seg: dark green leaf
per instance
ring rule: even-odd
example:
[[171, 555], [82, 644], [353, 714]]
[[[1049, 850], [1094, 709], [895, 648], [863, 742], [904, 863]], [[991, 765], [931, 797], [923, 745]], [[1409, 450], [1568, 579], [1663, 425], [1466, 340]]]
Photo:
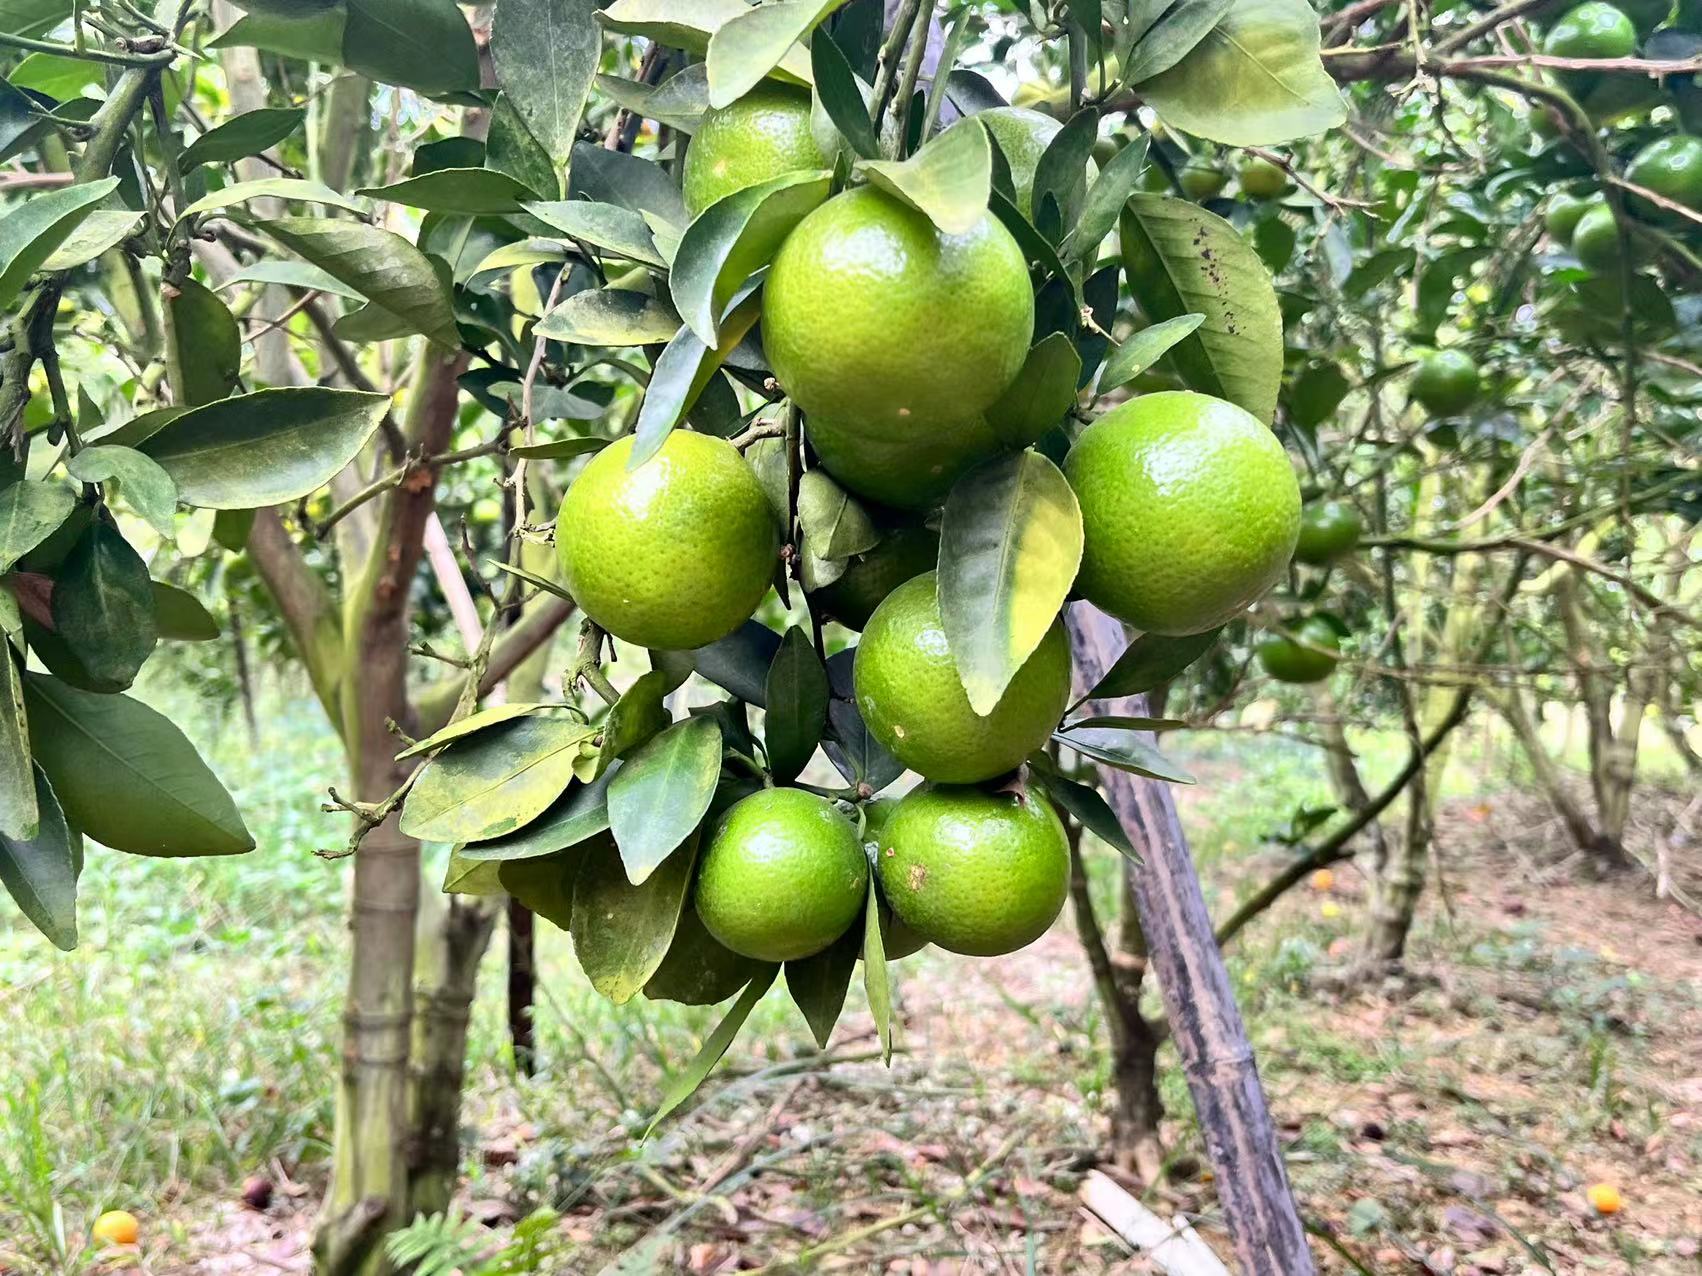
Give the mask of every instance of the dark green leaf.
[[452, 349], [460, 345], [448, 286], [421, 251], [400, 236], [381, 228], [350, 221], [291, 217], [258, 223], [261, 227], [293, 252], [342, 281], [413, 332], [419, 332]]
[[518, 212], [523, 202], [536, 198], [531, 188], [504, 173], [485, 168], [448, 168], [405, 179], [386, 186], [361, 189], [360, 195], [436, 212], [472, 216]]
[[85, 531], [58, 571], [51, 602], [54, 631], [94, 682], [115, 692], [129, 686], [158, 642], [149, 575], [146, 564], [113, 525], [98, 519]]
[[256, 511], [252, 510], [221, 510], [216, 512], [214, 521], [213, 538], [221, 546], [235, 553], [245, 551], [255, 518]]
[[529, 445], [518, 445], [510, 449], [510, 456], [531, 460], [541, 459], [545, 460], [566, 459], [598, 451], [608, 445], [608, 440], [597, 437], [584, 437], [564, 439]]
[[945, 234], [968, 232], [988, 210], [992, 169], [991, 146], [984, 126], [966, 121], [936, 136], [912, 156], [902, 161], [863, 160], [856, 167], [871, 183], [924, 214]]
[[504, 0], [497, 8], [490, 39], [497, 75], [505, 95], [559, 168], [567, 165], [601, 53], [601, 38], [593, 0]]
[[[82, 838], [69, 826], [45, 774], [33, 768], [34, 805], [40, 813], [38, 828], [28, 837], [15, 837], [0, 831], [0, 879], [22, 912], [56, 947], [68, 952], [77, 945], [76, 908], [77, 880], [82, 862]], [[0, 664], [9, 658], [0, 652]], [[31, 770], [25, 754], [25, 770]]]
[[151, 585], [157, 629], [160, 638], [181, 641], [211, 641], [221, 636], [220, 626], [194, 594], [156, 579]]
[[820, 742], [825, 728], [829, 693], [828, 675], [806, 629], [795, 625], [786, 632], [767, 674], [764, 734], [770, 768], [777, 781], [788, 782], [800, 774]]
[[819, 1049], [825, 1050], [843, 1007], [863, 944], [862, 929], [854, 926], [825, 950], [810, 957], [785, 963], [784, 970], [788, 993], [803, 1014]]
[[1129, 644], [1125, 651], [1088, 694], [1090, 699], [1107, 700], [1145, 693], [1168, 682], [1201, 657], [1216, 641], [1220, 630], [1214, 629], [1203, 633], [1179, 637], [1146, 634]]
[[1060, 422], [1075, 403], [1082, 366], [1080, 354], [1066, 334], [1054, 331], [1032, 347], [1021, 370], [1009, 389], [986, 412], [987, 422], [1007, 447], [1019, 448], [1035, 443]]
[[865, 509], [823, 471], [813, 469], [801, 476], [797, 501], [798, 520], [806, 546], [813, 556], [822, 560], [843, 560], [872, 549], [880, 542], [881, 534]]
[[836, 41], [824, 29], [811, 38], [810, 49], [816, 92], [831, 121], [859, 158], [877, 159], [880, 151], [868, 106], [863, 97], [851, 66]]
[[508, 176], [521, 183], [531, 194], [531, 198], [556, 199], [562, 194], [563, 164], [554, 158], [528, 128], [507, 94], [498, 94], [493, 106], [484, 163], [488, 168]]
[[1145, 134], [1121, 148], [1088, 188], [1076, 226], [1069, 231], [1064, 242], [1064, 254], [1074, 260], [1091, 262], [1100, 245], [1115, 226], [1123, 206], [1136, 189], [1147, 164], [1150, 135]]
[[1123, 262], [1130, 289], [1153, 322], [1196, 313], [1206, 316], [1199, 329], [1172, 348], [1171, 357], [1189, 388], [1235, 402], [1269, 425], [1274, 415], [1283, 367], [1282, 320], [1269, 274], [1252, 245], [1227, 222], [1193, 203], [1160, 195], [1138, 193], [1131, 197], [1121, 220]]
[[699, 1087], [723, 1056], [756, 1005], [772, 986], [780, 967], [770, 965], [754, 976], [737, 1001], [709, 1036], [688, 1066], [670, 1085], [646, 1130], [646, 1138], [675, 1109]]
[[703, 677], [749, 704], [761, 708], [766, 706], [766, 679], [781, 642], [779, 635], [758, 621], [749, 620], [727, 637], [689, 653], [694, 669]]
[[677, 182], [658, 164], [645, 158], [583, 142], [575, 144], [569, 176], [569, 198], [609, 203], [636, 212], [648, 212], [675, 226], [684, 227], [689, 221]]
[[573, 905], [573, 943], [581, 966], [595, 990], [616, 1004], [623, 1004], [639, 992], [660, 965], [672, 941], [687, 895], [699, 841], [694, 829], [682, 845], [637, 883], [629, 882], [620, 853], [606, 838], [593, 845], [577, 877]]
[[538, 858], [507, 861], [498, 866], [497, 876], [499, 884], [523, 906], [565, 931], [571, 927], [574, 896], [585, 856], [578, 852]]
[[366, 215], [366, 206], [317, 182], [304, 179], [273, 177], [240, 182], [211, 193], [178, 211], [178, 220], [263, 198], [271, 198], [329, 205]]
[[143, 215], [127, 210], [97, 210], [86, 217], [41, 266], [47, 272], [72, 270], [96, 259], [131, 236]]
[[602, 726], [596, 774], [602, 775], [612, 763], [648, 742], [670, 724], [664, 700], [670, 688], [668, 676], [661, 671], [652, 670], [640, 676], [622, 695], [610, 711]]
[[1033, 653], [1058, 616], [1080, 564], [1083, 542], [1081, 514], [1073, 492], [1057, 467], [1043, 455], [1030, 451], [995, 458], [976, 467], [955, 484], [945, 506], [941, 531], [938, 588], [942, 624], [972, 709], [985, 716], [995, 708], [1012, 678]]
[[[23, 695], [23, 678], [21, 666], [14, 658], [11, 644], [0, 630], [0, 836], [26, 840], [36, 838], [39, 827], [39, 813], [28, 738], [28, 717]], [[10, 601], [10, 594], [0, 587], [0, 595]]]
[[321, 387], [278, 387], [222, 400], [177, 416], [138, 447], [174, 478], [179, 499], [194, 508], [251, 509], [296, 500], [320, 488], [358, 454], [388, 411], [389, 396]]
[[170, 476], [151, 458], [136, 450], [119, 446], [98, 444], [84, 449], [67, 460], [67, 471], [73, 477], [87, 483], [109, 483], [109, 497], [114, 489], [164, 538], [173, 537], [176, 502], [176, 487]]
[[1124, 70], [1123, 81], [1129, 84], [1138, 84], [1171, 68], [1196, 47], [1231, 9], [1233, 0], [1179, 0], [1163, 12], [1163, 16], [1143, 33], [1134, 46], [1131, 56]]
[[721, 343], [712, 350], [687, 328], [682, 327], [657, 359], [643, 399], [634, 432], [635, 442], [627, 464], [630, 471], [652, 458], [716, 372], [754, 324], [759, 312], [760, 292], [752, 292], [736, 304], [720, 324]]
[[117, 186], [120, 179], [111, 177], [34, 194], [0, 215], [0, 312], [9, 311], [28, 280]]
[[1064, 776], [1051, 767], [1033, 773], [1047, 794], [1085, 829], [1100, 840], [1107, 843], [1138, 864], [1143, 862], [1118, 819], [1097, 789]]
[[890, 1065], [893, 1043], [893, 1015], [890, 977], [885, 957], [880, 922], [880, 906], [875, 874], [871, 873], [866, 905], [862, 955], [863, 959], [865, 992], [882, 1048], [883, 1061]]
[[340, 6], [299, 14], [276, 12], [252, 12], [244, 15], [207, 45], [212, 49], [251, 47], [293, 58], [335, 66], [341, 64], [346, 13]]
[[1053, 740], [1115, 768], [1159, 780], [1190, 784], [1194, 782], [1193, 777], [1175, 764], [1142, 738], [1143, 732], [1121, 727], [1084, 727], [1054, 732]]
[[720, 772], [723, 746], [720, 730], [711, 719], [693, 718], [670, 727], [637, 750], [618, 771], [609, 789], [609, 810], [611, 825], [629, 880], [641, 885], [672, 852], [684, 842], [707, 812]]
[[1057, 250], [1044, 236], [1040, 234], [1006, 194], [994, 189], [990, 194], [989, 209], [1015, 238], [1028, 260], [1037, 263], [1074, 294], [1075, 286]]
[[719, 109], [731, 105], [776, 69], [811, 31], [846, 0], [781, 0], [748, 9], [720, 25], [709, 38], [706, 53], [711, 106]]
[[165, 717], [128, 696], [94, 694], [78, 690], [49, 675], [27, 674], [25, 681], [33, 748], [71, 825], [107, 847], [138, 854], [167, 857], [239, 854], [253, 849], [254, 843], [228, 793], [180, 731]]
[[595, 729], [567, 716], [543, 717], [532, 716], [492, 728], [452, 745], [427, 763], [404, 803], [400, 827], [410, 836], [432, 841], [465, 842], [495, 838], [524, 827], [543, 813], [568, 788], [581, 743], [595, 734]]
[[602, 775], [588, 784], [575, 783], [538, 818], [517, 831], [496, 839], [468, 844], [461, 848], [461, 857], [470, 862], [519, 860], [551, 855], [581, 844], [609, 830], [607, 788], [621, 764], [617, 761]]
[[479, 57], [468, 22], [454, 0], [344, 0], [347, 15], [342, 42], [344, 65], [380, 82], [408, 87], [428, 94], [478, 89], [480, 81]]
[[0, 574], [4, 574], [21, 558], [39, 546], [70, 516], [76, 504], [76, 493], [66, 484], [35, 481], [19, 481], [0, 490]]
[[687, 66], [658, 86], [610, 75], [598, 75], [597, 86], [613, 101], [637, 114], [687, 133], [695, 133], [708, 107], [707, 67], [701, 62]]
[[667, 262], [657, 247], [652, 233], [641, 214], [631, 209], [590, 200], [575, 199], [567, 201], [533, 202], [525, 205], [526, 211], [565, 235], [617, 256], [665, 269]]
[[297, 289], [318, 291], [349, 299], [361, 299], [360, 293], [319, 268], [303, 261], [279, 259], [270, 259], [251, 263], [235, 274], [226, 278], [220, 286], [224, 288], [240, 283], [255, 283], [278, 284]]
[[539, 335], [574, 344], [608, 347], [647, 345], [670, 340], [681, 327], [680, 318], [666, 300], [627, 290], [608, 288], [586, 290], [575, 294], [553, 308], [540, 319], [534, 330]]
[[1181, 341], [1200, 327], [1206, 316], [1194, 313], [1177, 316], [1158, 322], [1133, 334], [1120, 346], [1116, 347], [1103, 365], [1098, 387], [1101, 394], [1130, 382], [1143, 373]]
[[866, 784], [877, 793], [902, 775], [904, 768], [870, 733], [856, 704], [852, 677], [855, 649], [845, 649], [829, 658], [827, 665], [832, 696], [828, 710], [828, 728], [822, 745], [830, 761], [849, 782]]
[[1086, 170], [1097, 136], [1098, 112], [1092, 108], [1079, 111], [1051, 139], [1037, 164], [1032, 189], [1032, 206], [1038, 222], [1044, 202], [1049, 198], [1062, 217], [1062, 226], [1067, 229], [1073, 225], [1086, 183]]
[[467, 278], [471, 286], [482, 287], [495, 277], [507, 275], [517, 270], [529, 270], [540, 265], [564, 264], [572, 258], [570, 251], [557, 240], [542, 238], [531, 238], [499, 246], [479, 261]]
[[175, 386], [180, 404], [191, 407], [210, 403], [228, 396], [238, 383], [242, 359], [242, 337], [237, 321], [221, 299], [197, 281], [188, 278], [176, 287], [176, 295], [168, 299], [171, 321], [171, 337], [179, 354], [182, 385]]
[[179, 170], [186, 173], [199, 164], [231, 162], [264, 152], [295, 132], [305, 119], [306, 111], [302, 108], [261, 108], [243, 113], [204, 133], [179, 154]]
[[1311, 361], [1291, 383], [1287, 398], [1289, 419], [1302, 430], [1311, 430], [1332, 416], [1345, 398], [1351, 387], [1351, 383], [1338, 365], [1325, 361]]

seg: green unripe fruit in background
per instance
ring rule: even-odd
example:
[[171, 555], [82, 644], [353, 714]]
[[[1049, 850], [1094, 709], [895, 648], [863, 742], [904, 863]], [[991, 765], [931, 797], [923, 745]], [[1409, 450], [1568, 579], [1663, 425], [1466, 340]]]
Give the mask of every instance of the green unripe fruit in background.
[[[1554, 57], [1585, 59], [1613, 59], [1629, 57], [1635, 50], [1638, 35], [1631, 19], [1620, 9], [1597, 0], [1590, 0], [1566, 12], [1550, 29], [1543, 43], [1543, 52]], [[1595, 71], [1561, 71], [1561, 78], [1575, 98], [1581, 96], [1599, 81], [1601, 75]]]
[[711, 937], [734, 953], [768, 962], [797, 960], [821, 951], [836, 941], [864, 910], [869, 864], [853, 825], [826, 799], [802, 789], [768, 788], [739, 801], [724, 815], [700, 863], [694, 896], [697, 913]]
[[1464, 411], [1475, 403], [1481, 390], [1481, 378], [1476, 362], [1463, 351], [1449, 349], [1433, 352], [1421, 358], [1410, 382], [1409, 391], [1412, 398], [1423, 406], [1434, 416], [1450, 416]]
[[1616, 218], [1606, 200], [1598, 198], [1579, 220], [1574, 232], [1571, 246], [1574, 254], [1586, 268], [1599, 273], [1618, 270], [1624, 261], [1623, 247]]
[[682, 179], [682, 194], [688, 211], [693, 217], [724, 196], [794, 171], [827, 168], [831, 162], [818, 149], [811, 130], [811, 101], [809, 91], [764, 82], [727, 107], [707, 111], [687, 150]]
[[935, 569], [938, 558], [939, 538], [937, 533], [924, 526], [898, 528], [888, 532], [873, 549], [854, 558], [841, 576], [831, 584], [815, 592], [815, 598], [825, 614], [850, 629], [862, 630], [875, 609], [895, 588], [918, 575]]
[[[1645, 147], [1635, 156], [1626, 171], [1626, 179], [1691, 210], [1702, 210], [1702, 138], [1686, 135], [1676, 135], [1659, 139]], [[1652, 219], [1674, 224], [1688, 220], [1675, 211], [1661, 207], [1644, 198], [1634, 195], [1629, 197], [1637, 212]]]
[[1307, 505], [1302, 512], [1300, 531], [1294, 554], [1295, 561], [1313, 565], [1321, 565], [1352, 551], [1359, 541], [1362, 525], [1357, 509], [1344, 502], [1331, 500]]
[[878, 842], [877, 865], [882, 890], [898, 918], [926, 940], [954, 952], [980, 956], [1001, 955], [1022, 948], [1044, 934], [1058, 914], [1067, 895], [1070, 868], [1068, 845], [1062, 824], [1048, 802], [1037, 793], [988, 792], [972, 787], [930, 786], [906, 794], [887, 821]]
[[1251, 156], [1242, 163], [1237, 174], [1242, 191], [1251, 198], [1266, 199], [1278, 197], [1289, 187], [1289, 176], [1283, 168], [1260, 156]]
[[1228, 178], [1222, 170], [1213, 166], [1191, 162], [1180, 171], [1179, 180], [1184, 193], [1194, 201], [1203, 201], [1216, 197], [1225, 188]]
[[1550, 198], [1545, 213], [1545, 230], [1559, 244], [1569, 246], [1578, 222], [1591, 207], [1591, 200], [1587, 197], [1576, 196], [1565, 192], [1560, 192]]
[[1324, 680], [1332, 673], [1338, 660], [1339, 638], [1333, 626], [1323, 619], [1314, 617], [1308, 620], [1293, 630], [1294, 638], [1272, 633], [1259, 641], [1256, 650], [1260, 664], [1273, 679], [1289, 683], [1310, 683]]

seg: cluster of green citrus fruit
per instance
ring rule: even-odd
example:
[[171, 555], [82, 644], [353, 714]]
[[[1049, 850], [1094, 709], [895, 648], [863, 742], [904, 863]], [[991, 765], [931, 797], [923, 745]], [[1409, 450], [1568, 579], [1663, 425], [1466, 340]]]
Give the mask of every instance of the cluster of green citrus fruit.
[[[1023, 369], [1035, 332], [1035, 298], [1024, 250], [991, 211], [954, 233], [877, 185], [853, 185], [806, 214], [781, 243], [762, 285], [761, 344], [774, 378], [801, 417], [811, 463], [865, 502], [886, 535], [812, 596], [815, 609], [862, 633], [853, 662], [854, 701], [871, 736], [927, 783], [894, 803], [876, 802], [851, 813], [803, 787], [768, 787], [732, 805], [706, 835], [678, 960], [669, 959], [652, 983], [695, 996], [707, 970], [735, 980], [743, 963], [795, 961], [825, 950], [858, 925], [872, 870], [890, 917], [889, 952], [928, 943], [967, 954], [1001, 954], [1034, 940], [1054, 919], [1067, 893], [1070, 858], [1062, 824], [1042, 793], [1001, 782], [1048, 742], [1071, 701], [1071, 657], [1060, 615], [987, 713], [973, 709], [942, 620], [935, 565], [941, 541], [927, 521], [963, 473], [1001, 451], [1035, 441], [1005, 427], [1000, 405]], [[1106, 413], [1076, 437], [1062, 465], [1080, 509], [1085, 543], [1075, 592], [1147, 633], [1190, 636], [1240, 616], [1286, 572], [1302, 529], [1299, 487], [1284, 449], [1264, 423], [1232, 402], [1174, 390], [1135, 398]], [[604, 449], [587, 464], [565, 498], [555, 530], [565, 584], [588, 616], [618, 638], [655, 649], [694, 649], [726, 636], [751, 616], [779, 569], [785, 529], [754, 473], [731, 443], [680, 428], [636, 467], [630, 438]], [[768, 84], [702, 119], [684, 163], [685, 201], [695, 214], [749, 185], [830, 163], [804, 91]], [[1010, 107], [978, 116], [1006, 158], [1018, 207], [1031, 205], [1036, 168], [1057, 122]], [[1250, 180], [1275, 194], [1287, 176], [1271, 165]]]

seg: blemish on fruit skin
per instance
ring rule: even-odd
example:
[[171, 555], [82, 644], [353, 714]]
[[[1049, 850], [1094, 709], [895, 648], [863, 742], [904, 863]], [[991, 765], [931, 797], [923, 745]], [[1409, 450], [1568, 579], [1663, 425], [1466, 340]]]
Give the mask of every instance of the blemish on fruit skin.
[[913, 891], [920, 891], [925, 884], [927, 876], [927, 869], [921, 865], [912, 865], [907, 871], [907, 884], [909, 889]]

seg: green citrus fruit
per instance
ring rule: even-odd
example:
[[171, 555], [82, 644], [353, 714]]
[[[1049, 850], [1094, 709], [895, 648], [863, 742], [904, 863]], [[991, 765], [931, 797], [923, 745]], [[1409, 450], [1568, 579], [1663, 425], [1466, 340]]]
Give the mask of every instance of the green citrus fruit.
[[921, 510], [941, 504], [959, 475], [1000, 449], [1000, 440], [980, 414], [961, 420], [910, 419], [894, 423], [811, 415], [806, 420], [805, 431], [825, 470], [854, 494], [896, 509]]
[[711, 935], [727, 948], [743, 956], [770, 962], [796, 960], [822, 951], [840, 937], [865, 907], [868, 861], [852, 825], [828, 800], [801, 789], [771, 787], [744, 799], [730, 809], [719, 824], [700, 865], [694, 895], [696, 912]]
[[928, 786], [904, 797], [883, 830], [876, 859], [881, 886], [896, 915], [918, 934], [949, 951], [980, 956], [1000, 955], [1020, 949], [1042, 935], [1056, 918], [1067, 895], [1070, 869], [1068, 845], [1062, 824], [1048, 802], [1037, 793], [988, 792], [974, 787]]
[[1618, 271], [1623, 259], [1622, 247], [1617, 221], [1611, 208], [1604, 199], [1598, 197], [1580, 218], [1573, 234], [1572, 251], [1582, 265], [1595, 272]]
[[[1590, 0], [1565, 13], [1549, 30], [1543, 42], [1543, 52], [1551, 56], [1584, 59], [1604, 59], [1628, 57], [1634, 52], [1637, 41], [1636, 30], [1630, 18], [1620, 9], [1599, 0]], [[1600, 74], [1589, 71], [1562, 72], [1561, 78], [1576, 98], [1599, 82]]]
[[1448, 349], [1428, 353], [1420, 359], [1409, 386], [1410, 396], [1435, 416], [1449, 416], [1462, 412], [1477, 400], [1481, 387], [1479, 370], [1474, 360], [1463, 351]]
[[628, 435], [596, 454], [569, 488], [557, 521], [556, 537], [563, 578], [572, 597], [592, 620], [619, 638], [658, 650], [694, 649], [725, 636], [747, 620], [769, 588], [779, 548], [778, 522], [758, 481], [738, 452], [727, 441], [681, 429], [672, 432], [656, 455], [633, 471], [626, 468], [634, 443]]
[[1578, 222], [1592, 204], [1589, 198], [1561, 192], [1550, 198], [1545, 214], [1545, 227], [1549, 235], [1556, 243], [1569, 246]]
[[[1033, 219], [1033, 184], [1040, 158], [1062, 128], [1062, 124], [1051, 116], [1030, 108], [1011, 106], [994, 108], [977, 113], [974, 118], [986, 127], [1010, 168], [1015, 203], [1024, 216]], [[1095, 171], [1090, 162], [1089, 177]]]
[[[1687, 135], [1674, 135], [1657, 140], [1640, 150], [1626, 170], [1627, 180], [1693, 210], [1702, 210], [1702, 139]], [[1681, 221], [1681, 215], [1638, 197], [1632, 197], [1639, 212], [1669, 222]]]
[[1323, 564], [1352, 551], [1357, 544], [1362, 530], [1361, 520], [1355, 507], [1343, 502], [1331, 500], [1307, 505], [1302, 512], [1299, 535], [1294, 552], [1295, 561], [1316, 565]]
[[673, 940], [660, 965], [643, 987], [647, 999], [670, 1001], [688, 1005], [710, 1005], [726, 1000], [746, 984], [762, 968], [759, 961], [735, 953], [717, 941], [703, 924], [694, 907], [688, 904], [680, 915]]
[[1024, 363], [1032, 336], [1034, 305], [1024, 254], [1006, 229], [987, 213], [964, 234], [943, 234], [924, 215], [869, 185], [845, 192], [812, 211], [787, 238], [766, 277], [762, 331], [765, 353], [780, 384], [805, 412], [880, 434], [911, 424], [966, 420], [985, 410], [1005, 391]]
[[1237, 616], [1281, 577], [1292, 557], [1300, 525], [1299, 488], [1283, 446], [1263, 423], [1235, 404], [1198, 393], [1175, 391], [1144, 395], [1118, 406], [1087, 428], [1065, 459], [1065, 471], [1081, 506], [1086, 544], [1075, 589], [1104, 610], [1145, 632], [1184, 636], [1213, 628]]
[[1047, 741], [1069, 700], [1070, 654], [1061, 618], [1056, 620], [988, 716], [977, 715], [970, 705], [946, 639], [936, 593], [936, 573], [927, 572], [900, 585], [874, 610], [857, 648], [853, 672], [856, 700], [870, 732], [904, 765], [930, 779], [954, 783], [972, 783], [1010, 772]]
[[1216, 197], [1227, 184], [1227, 175], [1220, 169], [1207, 164], [1191, 163], [1183, 168], [1178, 176], [1183, 192], [1192, 200], [1203, 201]]
[[[928, 941], [899, 918], [882, 896], [878, 906], [884, 958], [889, 962], [903, 959], [926, 947]], [[887, 823], [900, 804], [901, 799], [894, 797], [882, 797], [864, 804], [865, 826], [863, 844], [872, 866], [878, 866], [879, 842]]]
[[1278, 197], [1289, 187], [1288, 173], [1280, 166], [1259, 156], [1251, 156], [1241, 164], [1237, 175], [1242, 191], [1251, 198], [1268, 199]]
[[898, 585], [935, 567], [938, 556], [939, 534], [924, 526], [910, 526], [890, 530], [874, 548], [854, 558], [841, 576], [831, 584], [817, 591], [815, 597], [824, 613], [846, 627], [855, 630], [863, 629], [875, 609]]
[[811, 97], [808, 91], [764, 82], [727, 107], [707, 110], [687, 150], [682, 179], [683, 197], [689, 214], [694, 217], [724, 196], [794, 171], [820, 169], [830, 166], [811, 134]]
[[1310, 683], [1320, 681], [1328, 677], [1337, 663], [1337, 657], [1333, 653], [1339, 651], [1339, 638], [1334, 628], [1321, 618], [1310, 618], [1293, 631], [1294, 639], [1271, 633], [1260, 640], [1255, 649], [1260, 663], [1271, 677], [1279, 681], [1293, 683]]

